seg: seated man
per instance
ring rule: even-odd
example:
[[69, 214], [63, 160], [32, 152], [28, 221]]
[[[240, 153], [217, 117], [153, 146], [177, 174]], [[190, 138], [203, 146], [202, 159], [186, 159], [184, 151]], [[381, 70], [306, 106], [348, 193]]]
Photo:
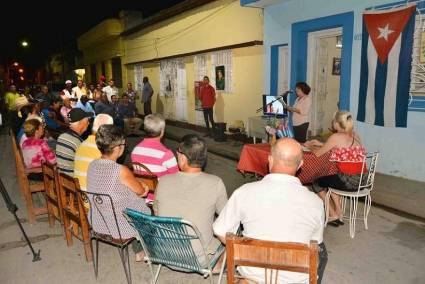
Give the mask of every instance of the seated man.
[[144, 117], [144, 128], [147, 138], [143, 139], [133, 150], [131, 154], [131, 161], [144, 164], [146, 166], [155, 174], [159, 177], [178, 172], [178, 167], [176, 159], [172, 151], [164, 146], [161, 142], [161, 138], [164, 136], [165, 126], [165, 121], [163, 117], [158, 114], [152, 114]]
[[90, 103], [89, 104], [89, 99], [87, 95], [82, 95], [77, 103], [75, 107], [81, 109], [87, 113], [93, 113], [94, 115], [94, 111]]
[[98, 149], [95, 140], [96, 133], [98, 129], [101, 125], [113, 125], [113, 118], [106, 114], [100, 114], [95, 117], [93, 124], [92, 130], [92, 134], [88, 136], [88, 138], [79, 145], [77, 149], [75, 154], [74, 169], [74, 177], [79, 180], [81, 190], [86, 190], [87, 180], [87, 173], [89, 165], [94, 159], [98, 159], [101, 157], [101, 153]]
[[47, 131], [48, 129], [49, 134], [56, 138], [58, 137], [60, 133], [64, 132], [67, 128], [68, 127], [66, 123], [59, 118], [57, 113], [59, 112], [61, 106], [60, 103], [60, 99], [56, 98], [52, 98], [49, 106], [47, 102], [43, 102], [43, 107], [41, 111], [44, 117], [46, 125]]
[[[178, 162], [181, 172], [174, 174], [165, 176], [160, 179], [156, 192], [156, 199], [154, 202], [154, 209], [157, 215], [169, 217], [180, 217], [193, 223], [200, 231], [202, 240], [206, 246], [207, 254], [214, 254], [221, 243], [214, 237], [212, 227], [215, 214], [219, 214], [227, 201], [227, 196], [226, 189], [220, 177], [202, 172], [202, 169], [205, 165], [207, 158], [207, 147], [204, 140], [193, 134], [184, 135], [177, 152]], [[195, 252], [199, 257], [203, 255], [201, 246], [194, 245]], [[206, 259], [199, 259], [201, 263], [206, 263]], [[215, 266], [220, 268], [220, 265]]]
[[78, 147], [83, 141], [82, 134], [86, 131], [89, 124], [89, 118], [93, 116], [93, 113], [87, 113], [79, 108], [75, 108], [70, 111], [68, 115], [68, 119], [70, 123], [69, 129], [64, 133], [59, 136], [57, 141], [56, 148], [57, 165], [60, 173], [64, 173], [72, 177], [74, 176], [74, 165], [75, 153]]
[[123, 122], [117, 115], [115, 105], [110, 102], [109, 102], [108, 98], [106, 94], [102, 94], [101, 99], [95, 103], [95, 111], [96, 115], [99, 114], [104, 113], [102, 114], [107, 114], [113, 118], [114, 120], [114, 124], [119, 127], [122, 128], [124, 123]]
[[127, 94], [123, 94], [121, 102], [118, 106], [117, 113], [118, 111], [118, 117], [120, 117], [124, 122], [124, 134], [127, 135], [133, 134], [138, 135], [142, 134], [141, 133], [140, 129], [142, 122], [142, 120], [138, 117], [136, 115], [136, 109], [134, 103], [129, 103], [129, 98]]
[[[327, 260], [327, 252], [323, 243], [324, 215], [323, 202], [312, 192], [303, 186], [295, 174], [302, 165], [302, 146], [294, 140], [289, 138], [282, 138], [273, 146], [269, 160], [269, 166], [270, 174], [266, 175], [261, 181], [246, 184], [242, 186], [233, 193], [228, 202], [215, 222], [213, 227], [216, 234], [224, 244], [226, 232], [236, 232], [241, 223], [244, 229], [242, 235], [252, 238], [282, 242], [296, 242], [309, 244], [310, 240], [317, 240], [319, 244], [319, 250], [318, 283], [320, 283]], [[280, 271], [278, 283], [309, 283], [309, 278], [308, 274]], [[264, 281], [264, 269], [248, 267], [239, 267], [238, 271], [245, 277], [260, 282]]]

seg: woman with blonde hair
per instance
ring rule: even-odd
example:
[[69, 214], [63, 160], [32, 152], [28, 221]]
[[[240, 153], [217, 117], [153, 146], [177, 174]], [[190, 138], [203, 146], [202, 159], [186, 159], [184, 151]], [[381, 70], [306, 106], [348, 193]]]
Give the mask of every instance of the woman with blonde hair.
[[[320, 156], [326, 153], [330, 152], [330, 161], [336, 162], [338, 169], [338, 173], [334, 175], [321, 177], [313, 183], [313, 191], [319, 195], [324, 201], [326, 194], [325, 188], [330, 187], [345, 191], [356, 191], [359, 183], [361, 174], [363, 167], [363, 162], [366, 152], [357, 133], [354, 132], [354, 124], [352, 115], [348, 111], [340, 110], [334, 114], [332, 122], [332, 128], [334, 132], [324, 144], [316, 140], [312, 140], [304, 143], [316, 156]], [[330, 207], [329, 223], [334, 226], [343, 225], [342, 218], [342, 212], [339, 197], [335, 194], [331, 194], [334, 205]]]

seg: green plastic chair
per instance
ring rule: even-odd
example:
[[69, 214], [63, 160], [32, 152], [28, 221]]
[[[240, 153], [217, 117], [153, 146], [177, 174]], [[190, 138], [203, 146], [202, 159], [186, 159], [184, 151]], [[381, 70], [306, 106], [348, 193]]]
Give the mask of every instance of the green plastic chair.
[[[195, 253], [192, 246], [194, 242], [199, 242], [203, 249], [203, 254], [200, 258], [208, 260], [205, 245], [200, 237], [200, 232], [194, 225], [187, 221], [180, 218], [151, 216], [128, 208], [126, 208], [124, 214], [129, 222], [139, 233], [141, 243], [145, 253], [147, 261], [149, 265], [152, 277], [151, 283], [156, 283], [162, 266], [162, 264], [174, 269], [186, 272], [195, 272], [203, 275], [205, 278], [210, 277], [210, 282], [213, 283], [212, 273], [212, 269], [215, 265], [225, 250], [224, 246], [221, 244], [211, 259], [205, 264], [201, 263]], [[224, 269], [224, 261], [219, 279], [220, 284]], [[152, 264], [158, 264], [159, 266], [155, 273]]]

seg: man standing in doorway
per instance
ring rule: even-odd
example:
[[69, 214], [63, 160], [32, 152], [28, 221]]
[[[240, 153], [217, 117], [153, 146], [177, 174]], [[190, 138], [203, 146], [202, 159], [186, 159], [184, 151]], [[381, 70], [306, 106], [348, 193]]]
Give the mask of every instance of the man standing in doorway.
[[199, 98], [201, 101], [205, 121], [208, 132], [205, 136], [213, 136], [210, 130], [209, 122], [211, 122], [213, 132], [215, 128], [215, 123], [213, 117], [213, 109], [216, 99], [215, 94], [215, 90], [209, 83], [209, 78], [208, 76], [204, 76], [203, 81], [203, 85], [201, 86]]
[[151, 108], [151, 101], [154, 91], [149, 81], [148, 77], [145, 76], [143, 79], [142, 99], [142, 101], [143, 105], [144, 103], [144, 115], [146, 116], [152, 113]]

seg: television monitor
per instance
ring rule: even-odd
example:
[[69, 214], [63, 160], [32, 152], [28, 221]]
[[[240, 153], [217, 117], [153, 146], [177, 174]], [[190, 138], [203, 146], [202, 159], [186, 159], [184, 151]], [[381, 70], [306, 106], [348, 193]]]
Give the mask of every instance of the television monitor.
[[[276, 96], [270, 95], [263, 95], [263, 115], [266, 116], [275, 116], [282, 117], [287, 116], [287, 111], [284, 107], [281, 101], [281, 100], [276, 100]], [[283, 100], [286, 105], [287, 103], [287, 96], [285, 96], [282, 100]]]

